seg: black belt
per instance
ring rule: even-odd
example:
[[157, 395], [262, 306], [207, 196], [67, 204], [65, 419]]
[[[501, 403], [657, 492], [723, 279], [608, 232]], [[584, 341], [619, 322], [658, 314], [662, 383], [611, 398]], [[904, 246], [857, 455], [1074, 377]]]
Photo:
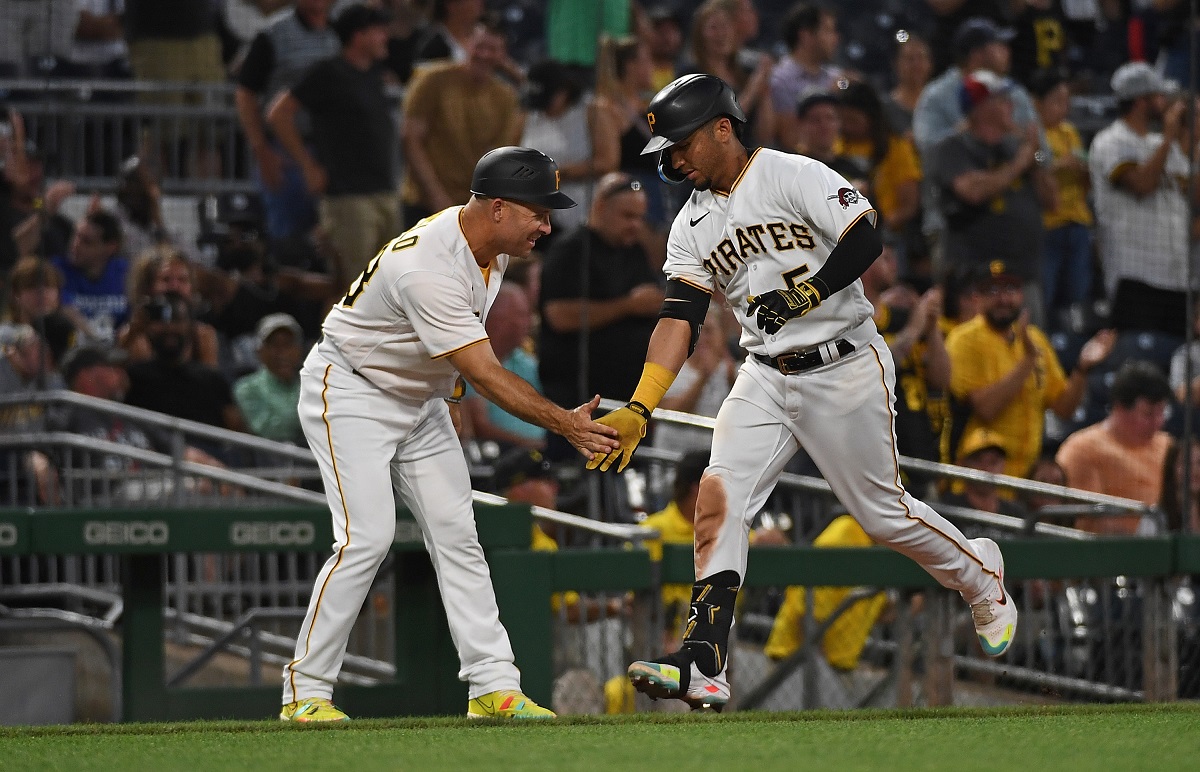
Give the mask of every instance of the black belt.
[[[855, 345], [844, 339], [840, 339], [831, 344], [825, 344], [796, 352], [785, 353], [773, 358], [759, 354], [754, 354], [755, 359], [776, 369], [785, 375], [797, 374], [819, 366], [837, 361], [855, 351]], [[833, 357], [824, 351], [827, 347], [836, 350], [837, 356]]]

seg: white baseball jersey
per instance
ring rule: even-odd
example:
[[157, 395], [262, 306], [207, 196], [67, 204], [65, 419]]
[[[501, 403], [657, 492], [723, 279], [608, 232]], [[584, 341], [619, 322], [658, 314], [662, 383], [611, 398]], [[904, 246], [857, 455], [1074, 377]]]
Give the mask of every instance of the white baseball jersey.
[[[797, 280], [812, 276], [821, 268], [844, 233], [863, 216], [876, 220], [873, 206], [843, 178], [823, 164], [807, 157], [761, 148], [754, 153], [727, 196], [714, 191], [694, 192], [671, 226], [664, 271], [669, 279], [681, 280], [710, 292], [721, 289], [742, 326], [741, 346], [752, 353], [774, 356], [811, 347], [836, 339], [872, 320], [873, 309], [858, 281], [832, 296], [798, 322], [788, 322], [774, 335], [766, 335], [746, 313], [748, 297], [792, 285]], [[875, 332], [871, 324], [860, 336], [868, 340]]]
[[459, 224], [462, 207], [456, 205], [426, 219], [387, 244], [352, 284], [346, 296], [332, 308], [323, 325], [324, 338], [335, 345], [350, 367], [381, 389], [407, 402], [422, 402], [431, 397], [451, 397], [457, 372], [446, 356], [488, 338], [483, 326], [510, 258], [503, 253], [494, 260], [486, 283]]

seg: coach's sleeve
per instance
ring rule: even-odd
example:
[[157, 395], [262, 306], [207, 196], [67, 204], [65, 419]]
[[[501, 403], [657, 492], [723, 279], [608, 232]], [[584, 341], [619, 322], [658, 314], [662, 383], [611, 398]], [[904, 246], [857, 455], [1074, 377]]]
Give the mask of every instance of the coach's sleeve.
[[481, 319], [473, 314], [468, 287], [452, 277], [430, 271], [414, 271], [405, 274], [394, 286], [393, 294], [431, 358], [443, 357], [488, 338]]

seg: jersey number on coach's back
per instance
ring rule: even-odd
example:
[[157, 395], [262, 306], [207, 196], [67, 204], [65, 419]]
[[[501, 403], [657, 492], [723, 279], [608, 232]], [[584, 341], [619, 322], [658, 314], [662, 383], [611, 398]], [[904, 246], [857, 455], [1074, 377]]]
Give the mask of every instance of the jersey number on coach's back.
[[[381, 259], [388, 250], [387, 246], [370, 261], [365, 269], [352, 283], [348, 292], [339, 303], [344, 308], [351, 308], [368, 284], [378, 267]], [[415, 235], [408, 235], [393, 242], [390, 246], [390, 251], [402, 251], [415, 245], [419, 237]]]

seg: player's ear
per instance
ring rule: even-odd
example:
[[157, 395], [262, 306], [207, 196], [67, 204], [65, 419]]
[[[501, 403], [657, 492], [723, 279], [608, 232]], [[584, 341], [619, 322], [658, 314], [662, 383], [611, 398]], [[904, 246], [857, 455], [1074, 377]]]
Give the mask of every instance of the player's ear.
[[502, 217], [504, 207], [506, 203], [503, 199], [497, 198], [493, 198], [490, 203], [491, 203], [490, 211], [493, 221], [499, 223]]

